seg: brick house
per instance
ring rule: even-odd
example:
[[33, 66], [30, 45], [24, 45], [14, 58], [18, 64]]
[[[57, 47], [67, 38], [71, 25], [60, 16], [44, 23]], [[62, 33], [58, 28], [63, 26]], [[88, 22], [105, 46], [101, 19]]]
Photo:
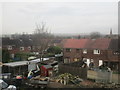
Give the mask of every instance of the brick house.
[[90, 40], [88, 39], [70, 39], [66, 40], [66, 42], [64, 44], [63, 50], [64, 58], [64, 63], [76, 61], [78, 61], [82, 58], [83, 54], [82, 53], [82, 49], [85, 48], [85, 44]]
[[13, 55], [16, 54], [18, 52], [31, 52], [32, 50], [32, 42], [28, 39], [13, 39], [5, 37], [6, 38], [2, 38], [2, 49], [6, 49], [10, 52], [11, 56], [15, 56]]
[[97, 67], [104, 63], [113, 69], [118, 69], [118, 67], [120, 63], [120, 61], [118, 57], [120, 53], [119, 54], [118, 45], [118, 39], [112, 39], [104, 38], [101, 38], [97, 39], [70, 39], [66, 40], [65, 45], [64, 43], [63, 51], [64, 63], [68, 63], [81, 60], [83, 57], [85, 61], [86, 60], [88, 67], [90, 62], [94, 62], [95, 67]]

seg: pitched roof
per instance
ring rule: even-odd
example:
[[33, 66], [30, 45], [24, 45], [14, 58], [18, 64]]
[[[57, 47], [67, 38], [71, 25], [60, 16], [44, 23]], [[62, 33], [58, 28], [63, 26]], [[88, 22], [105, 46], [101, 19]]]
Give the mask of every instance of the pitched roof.
[[67, 39], [64, 45], [64, 48], [85, 48], [86, 43], [90, 40], [88, 39]]
[[91, 39], [70, 39], [66, 40], [66, 43], [64, 44], [64, 48], [78, 48], [91, 49], [108, 49], [109, 47], [109, 46], [111, 39], [104, 38], [100, 38], [98, 39], [93, 40]]
[[2, 43], [3, 47], [5, 45], [15, 45], [16, 47], [23, 46], [31, 46], [32, 44], [32, 42], [28, 39], [14, 39], [6, 38], [2, 38]]
[[93, 40], [89, 43], [87, 48], [92, 49], [103, 49], [101, 50], [105, 49], [108, 49], [109, 47], [109, 46], [111, 39], [105, 38], [98, 38], [100, 39]]
[[112, 39], [109, 46], [109, 49], [116, 51], [119, 51], [120, 50], [118, 46], [120, 45], [120, 39]]

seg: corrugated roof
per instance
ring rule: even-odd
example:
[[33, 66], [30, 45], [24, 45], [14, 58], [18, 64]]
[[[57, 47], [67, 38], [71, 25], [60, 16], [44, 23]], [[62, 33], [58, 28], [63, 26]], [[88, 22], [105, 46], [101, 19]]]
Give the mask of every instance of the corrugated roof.
[[[41, 62], [40, 59], [33, 59], [35, 60], [25, 61], [20, 61], [7, 63], [3, 63], [3, 65], [11, 67], [19, 66], [26, 65], [29, 63], [37, 63]], [[50, 59], [51, 58], [43, 58], [43, 61], [46, 61]]]
[[18, 66], [27, 65], [28, 63], [28, 61], [21, 61], [17, 62], [5, 63], [2, 65], [13, 67]]

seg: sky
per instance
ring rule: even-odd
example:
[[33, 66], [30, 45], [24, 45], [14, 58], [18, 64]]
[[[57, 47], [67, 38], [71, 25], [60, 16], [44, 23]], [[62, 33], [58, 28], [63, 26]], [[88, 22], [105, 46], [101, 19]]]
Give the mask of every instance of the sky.
[[46, 23], [46, 26], [51, 33], [55, 33], [59, 34], [60, 33], [79, 34], [90, 33], [95, 31], [99, 32], [103, 34], [107, 34], [110, 32], [110, 28], [112, 28], [114, 34], [118, 33], [118, 3], [116, 2], [5, 2], [1, 4], [0, 5], [0, 9], [2, 12], [2, 19], [1, 17], [2, 23], [2, 34], [6, 34], [23, 33], [23, 32], [28, 33], [33, 33], [36, 27], [36, 24], [41, 24], [42, 22]]

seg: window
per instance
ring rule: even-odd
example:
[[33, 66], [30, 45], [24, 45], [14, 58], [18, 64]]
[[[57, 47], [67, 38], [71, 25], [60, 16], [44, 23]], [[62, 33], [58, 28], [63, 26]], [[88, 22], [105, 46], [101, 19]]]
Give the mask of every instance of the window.
[[66, 48], [66, 52], [70, 52], [72, 50], [70, 48]]
[[87, 53], [87, 49], [84, 49], [83, 52], [85, 55]]
[[31, 47], [29, 45], [28, 50], [31, 50]]
[[12, 46], [8, 46], [8, 50], [12, 50]]
[[24, 47], [20, 47], [20, 51], [23, 51], [24, 49]]
[[100, 50], [96, 49], [92, 52], [95, 54], [100, 54]]
[[80, 49], [76, 49], [77, 54], [79, 51], [80, 53]]
[[81, 59], [77, 58], [74, 58], [74, 61], [79, 61]]
[[70, 59], [71, 58], [67, 57], [64, 59], [64, 63], [70, 63]]
[[12, 52], [11, 57], [14, 58], [15, 56], [14, 52], [13, 54]]
[[99, 60], [99, 66], [103, 65], [103, 60]]
[[115, 55], [116, 53], [116, 55], [120, 53], [117, 51], [116, 50], [113, 54]]
[[32, 46], [32, 50], [35, 50], [35, 46]]

